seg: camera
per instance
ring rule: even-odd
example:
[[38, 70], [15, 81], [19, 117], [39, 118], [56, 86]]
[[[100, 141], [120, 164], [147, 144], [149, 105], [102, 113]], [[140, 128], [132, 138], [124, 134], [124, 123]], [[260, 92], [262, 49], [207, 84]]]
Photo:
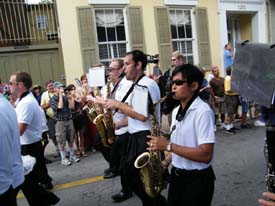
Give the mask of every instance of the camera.
[[157, 64], [159, 61], [159, 54], [154, 54], [156, 55], [147, 55], [147, 59], [148, 63], [152, 63]]

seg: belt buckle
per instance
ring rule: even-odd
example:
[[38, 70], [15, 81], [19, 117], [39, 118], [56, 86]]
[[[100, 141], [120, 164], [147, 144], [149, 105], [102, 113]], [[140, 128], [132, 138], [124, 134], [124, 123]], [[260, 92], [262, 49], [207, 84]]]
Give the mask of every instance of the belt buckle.
[[176, 176], [180, 176], [180, 172], [179, 169], [175, 169], [175, 172]]

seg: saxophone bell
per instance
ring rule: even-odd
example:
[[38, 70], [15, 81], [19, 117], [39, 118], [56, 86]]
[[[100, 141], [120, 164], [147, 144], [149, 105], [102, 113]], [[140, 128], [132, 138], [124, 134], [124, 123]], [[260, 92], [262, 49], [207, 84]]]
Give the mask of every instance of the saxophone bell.
[[138, 157], [135, 161], [134, 164], [134, 166], [138, 169], [142, 168], [148, 164], [151, 158], [151, 156], [149, 152], [145, 152], [140, 155]]

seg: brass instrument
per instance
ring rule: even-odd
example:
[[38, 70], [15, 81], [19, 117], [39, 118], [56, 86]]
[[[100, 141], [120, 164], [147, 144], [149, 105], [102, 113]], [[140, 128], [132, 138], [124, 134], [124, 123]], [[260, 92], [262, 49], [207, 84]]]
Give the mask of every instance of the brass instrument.
[[96, 117], [97, 117], [97, 113], [93, 102], [88, 102], [83, 108], [83, 109], [85, 112], [89, 120], [89, 121], [93, 122]]
[[[96, 118], [93, 121], [97, 128], [102, 143], [104, 147], [110, 147], [110, 145], [114, 143], [117, 139], [117, 138], [114, 133], [114, 126], [113, 119], [112, 110], [108, 109], [106, 113], [104, 113], [104, 109], [102, 105], [100, 103], [98, 106], [98, 114]], [[107, 98], [110, 98], [111, 95], [110, 88], [111, 81], [108, 81], [107, 86]], [[97, 95], [100, 95], [98, 88], [97, 90]]]
[[[162, 180], [163, 168], [160, 153], [160, 151], [148, 151], [150, 152], [145, 152], [138, 156], [136, 160], [135, 161], [134, 166], [139, 169], [140, 169], [140, 173], [141, 179], [143, 183], [145, 191], [147, 195], [153, 198], [158, 196], [161, 192], [163, 188], [163, 178]], [[151, 134], [152, 136], [156, 136], [159, 137], [160, 135], [160, 130], [158, 120], [157, 109], [157, 105], [161, 103], [166, 100], [166, 96], [157, 101], [154, 105], [154, 113], [152, 121]]]

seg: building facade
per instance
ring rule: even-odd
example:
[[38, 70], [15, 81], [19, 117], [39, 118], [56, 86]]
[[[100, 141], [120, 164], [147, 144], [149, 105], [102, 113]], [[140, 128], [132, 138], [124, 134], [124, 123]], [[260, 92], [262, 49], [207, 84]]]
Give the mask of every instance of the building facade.
[[[163, 71], [170, 67], [170, 56], [173, 51], [180, 50], [184, 54], [186, 63], [195, 64], [208, 69], [214, 64], [222, 66], [224, 45], [229, 42], [234, 46], [236, 42], [246, 40], [265, 43], [274, 41], [275, 31], [272, 21], [274, 17], [275, 0], [149, 0], [56, 0], [49, 3], [56, 3], [58, 26], [58, 41], [60, 45], [60, 51], [62, 62], [64, 66], [64, 77], [68, 83], [74, 83], [74, 79], [87, 72], [90, 66], [102, 63], [108, 65], [113, 58], [123, 58], [126, 52], [135, 49], [140, 49], [149, 55], [160, 54], [160, 67]], [[40, 22], [38, 29], [45, 29], [45, 18], [41, 15], [35, 19]], [[148, 68], [149, 72], [152, 66], [149, 64]]]

